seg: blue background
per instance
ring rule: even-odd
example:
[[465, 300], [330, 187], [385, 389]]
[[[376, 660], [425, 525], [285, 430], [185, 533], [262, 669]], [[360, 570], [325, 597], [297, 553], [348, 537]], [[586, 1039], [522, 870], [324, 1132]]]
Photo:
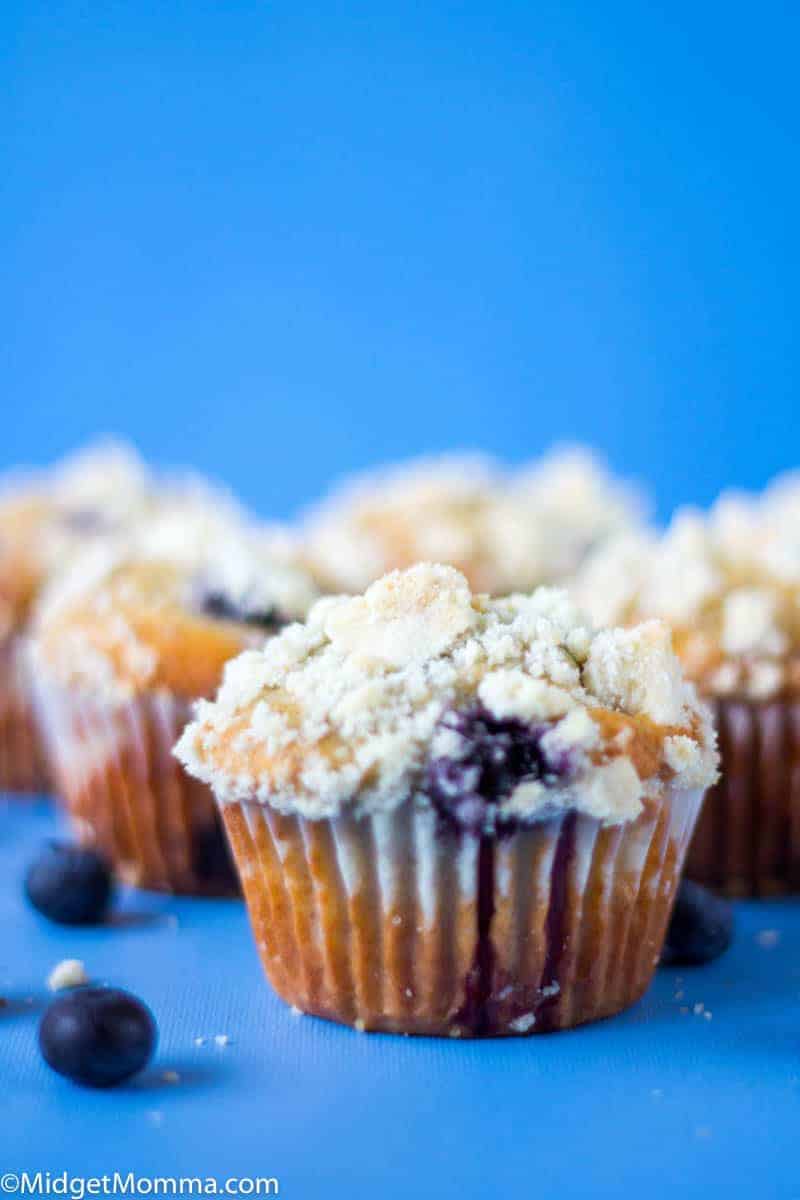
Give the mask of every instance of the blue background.
[[[227, 480], [264, 513], [286, 515], [347, 469], [420, 451], [479, 445], [519, 460], [562, 438], [581, 438], [604, 448], [617, 470], [650, 480], [663, 516], [679, 500], [707, 501], [727, 482], [754, 486], [797, 460], [799, 203], [796, 4], [581, 3], [343, 4], [5, 0], [0, 9], [0, 393], [3, 417], [0, 464], [47, 460], [100, 429], [128, 433], [153, 460], [190, 462]], [[118, 928], [65, 934], [40, 923], [22, 904], [18, 875], [52, 821], [45, 807], [0, 806], [0, 990], [11, 1000], [0, 1021], [0, 1167], [277, 1174], [287, 1197], [468, 1197], [493, 1195], [698, 1197], [800, 1194], [796, 1153], [800, 1067], [800, 921], [794, 903], [740, 906], [740, 939], [727, 959], [678, 983], [663, 971], [643, 1004], [616, 1021], [556, 1038], [475, 1046], [361, 1037], [319, 1022], [293, 1019], [263, 985], [241, 906], [138, 896], [125, 902], [140, 917]], [[77, 1092], [41, 1065], [33, 1041], [46, 971], [62, 956], [84, 957], [93, 973], [141, 992], [156, 1010], [163, 1036], [158, 1063], [142, 1080], [109, 1096]], [[193, 1037], [229, 1033], [231, 1045], [194, 1047]], [[755, 938], [764, 927], [782, 931], [770, 952]], [[712, 1021], [679, 1011], [699, 1001], [713, 1011]]]
[[662, 510], [682, 499], [708, 500], [727, 481], [759, 486], [770, 473], [796, 461], [798, 385], [797, 290], [800, 263], [796, 4], [589, 2], [317, 3], [6, 0], [0, 8], [0, 264], [0, 402], [6, 410], [0, 460], [46, 459], [99, 428], [126, 431], [156, 460], [192, 462], [227, 479], [264, 512], [287, 514], [342, 470], [422, 450], [479, 444], [520, 459], [554, 439], [579, 436], [606, 448], [615, 467], [651, 479]]

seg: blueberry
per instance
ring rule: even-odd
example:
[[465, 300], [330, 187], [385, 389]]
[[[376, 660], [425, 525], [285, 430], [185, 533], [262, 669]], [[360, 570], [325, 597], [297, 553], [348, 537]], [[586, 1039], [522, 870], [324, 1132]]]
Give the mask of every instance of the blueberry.
[[498, 819], [497, 807], [522, 781], [540, 781], [546, 786], [553, 786], [567, 778], [573, 768], [568, 754], [550, 755], [543, 747], [543, 738], [549, 726], [529, 724], [514, 718], [496, 718], [480, 705], [446, 713], [439, 724], [457, 736], [457, 755], [432, 759], [427, 769], [425, 790], [443, 820], [473, 833], [502, 832], [514, 823]]
[[157, 1028], [151, 1012], [139, 999], [121, 989], [89, 986], [71, 990], [53, 1001], [45, 1012], [39, 1027], [39, 1046], [44, 1059], [53, 1070], [77, 1083], [100, 1088], [118, 1084], [141, 1070], [152, 1057], [157, 1039]]
[[264, 610], [250, 610], [237, 605], [223, 591], [202, 589], [200, 594], [198, 607], [203, 614], [217, 619], [251, 625], [269, 632], [277, 632], [286, 625], [287, 621], [277, 608], [271, 607]]
[[96, 509], [90, 508], [78, 508], [65, 513], [62, 520], [67, 529], [75, 533], [91, 535], [109, 530], [109, 524], [103, 514]]
[[680, 885], [676, 902], [661, 959], [661, 964], [681, 966], [701, 965], [713, 961], [729, 948], [733, 933], [733, 914], [731, 905], [702, 886], [684, 879]]
[[53, 841], [48, 843], [39, 857], [29, 868], [25, 880], [25, 890], [32, 905], [41, 913], [54, 922], [71, 925], [100, 923], [109, 909], [113, 890], [111, 874], [105, 861], [96, 851]]

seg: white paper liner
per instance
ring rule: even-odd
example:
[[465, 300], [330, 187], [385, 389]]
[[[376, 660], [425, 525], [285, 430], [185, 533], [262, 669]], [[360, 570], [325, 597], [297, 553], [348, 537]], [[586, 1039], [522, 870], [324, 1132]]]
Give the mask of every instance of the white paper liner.
[[190, 703], [165, 691], [142, 694], [124, 702], [112, 703], [39, 677], [36, 690], [39, 721], [57, 787], [81, 840], [98, 846], [124, 881], [140, 887], [187, 894], [237, 894], [238, 888], [228, 860], [224, 833], [209, 787], [188, 776], [171, 752], [190, 716]]
[[0, 642], [0, 790], [16, 792], [38, 792], [47, 790], [49, 782], [44, 750], [42, 746], [35, 713], [25, 639], [18, 635], [12, 635]]
[[[531, 1033], [561, 1028], [609, 1015], [634, 1002], [647, 987], [659, 956], [686, 849], [703, 793], [669, 791], [634, 822], [611, 829], [575, 812], [518, 831], [493, 843], [493, 871], [488, 877], [477, 839], [452, 829], [442, 830], [433, 811], [409, 803], [389, 814], [315, 821], [284, 816], [257, 802], [223, 805], [260, 955], [271, 983], [290, 1005], [365, 1029], [456, 1035]], [[488, 942], [478, 934], [487, 918], [487, 877], [491, 904]]]

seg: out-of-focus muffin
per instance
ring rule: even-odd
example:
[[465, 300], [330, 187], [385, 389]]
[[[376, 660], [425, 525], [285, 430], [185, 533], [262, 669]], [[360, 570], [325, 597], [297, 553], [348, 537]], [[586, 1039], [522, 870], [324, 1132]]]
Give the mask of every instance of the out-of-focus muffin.
[[560, 1029], [616, 1013], [643, 994], [658, 959], [684, 856], [704, 790], [716, 777], [716, 751], [708, 714], [684, 681], [663, 624], [593, 633], [561, 591], [547, 589], [497, 600], [471, 593], [464, 577], [451, 567], [423, 564], [378, 580], [363, 596], [326, 598], [314, 606], [305, 625], [292, 625], [263, 648], [230, 662], [215, 703], [201, 703], [175, 751], [193, 775], [212, 786], [222, 807], [265, 970], [280, 996], [300, 1009], [370, 1030], [461, 1036], [534, 1033]]
[[530, 589], [542, 583], [561, 580], [574, 571], [589, 549], [610, 534], [639, 524], [643, 506], [633, 490], [615, 481], [587, 450], [573, 448], [555, 452], [515, 472], [482, 455], [451, 455], [413, 461], [357, 477], [344, 485], [310, 514], [305, 524], [308, 559], [327, 590], [358, 592], [391, 569], [408, 567], [419, 561], [437, 561], [456, 566], [475, 589], [497, 596]]
[[693, 878], [734, 894], [767, 894], [800, 890], [800, 474], [779, 477], [759, 496], [725, 493], [707, 514], [692, 510], [678, 512], [664, 535], [638, 533], [614, 539], [589, 558], [574, 584], [575, 596], [600, 623], [633, 622], [655, 616], [669, 623], [686, 673], [715, 707], [723, 765], [722, 779], [708, 797], [689, 856], [687, 871]]
[[0, 486], [0, 790], [34, 791], [46, 788], [49, 779], [35, 724], [24, 647], [25, 632], [33, 604], [47, 581], [64, 568], [74, 554], [93, 541], [118, 532], [143, 515], [152, 501], [152, 478], [134, 451], [117, 442], [101, 442], [44, 472], [10, 472]]
[[194, 894], [228, 894], [238, 890], [210, 791], [182, 771], [170, 752], [190, 715], [191, 702], [214, 693], [226, 662], [247, 647], [259, 646], [287, 623], [303, 616], [317, 594], [310, 579], [297, 564], [283, 539], [266, 530], [243, 525], [195, 503], [171, 506], [123, 541], [105, 544], [83, 555], [43, 596], [32, 627], [31, 654], [41, 728], [57, 784], [82, 841], [98, 845], [126, 881], [143, 887]]

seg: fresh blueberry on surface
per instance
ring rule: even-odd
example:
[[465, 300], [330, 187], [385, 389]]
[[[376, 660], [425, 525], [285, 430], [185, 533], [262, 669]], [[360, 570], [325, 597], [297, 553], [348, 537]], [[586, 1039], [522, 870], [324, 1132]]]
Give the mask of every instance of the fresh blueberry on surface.
[[502, 822], [498, 822], [497, 807], [522, 781], [540, 781], [552, 787], [569, 776], [572, 764], [566, 754], [550, 755], [543, 748], [543, 738], [549, 727], [545, 725], [531, 725], [513, 718], [496, 718], [479, 704], [466, 709], [447, 713], [441, 720], [441, 728], [455, 735], [455, 753], [432, 759], [427, 769], [426, 792], [442, 818], [478, 835], [494, 830], [502, 832]]
[[53, 1070], [77, 1083], [96, 1088], [110, 1087], [127, 1079], [145, 1067], [152, 1057], [157, 1039], [157, 1028], [151, 1012], [139, 999], [121, 989], [89, 986], [73, 989], [54, 1000], [45, 1012], [39, 1027], [39, 1046], [44, 1059]]
[[661, 964], [681, 966], [702, 965], [714, 960], [727, 950], [731, 943], [733, 934], [733, 913], [731, 905], [702, 886], [684, 879], [680, 885], [676, 902], [661, 958]]
[[105, 917], [111, 902], [113, 887], [110, 870], [104, 859], [95, 850], [53, 841], [47, 844], [40, 855], [29, 868], [25, 880], [25, 890], [32, 905], [47, 918], [60, 924], [75, 925], [100, 923]]

